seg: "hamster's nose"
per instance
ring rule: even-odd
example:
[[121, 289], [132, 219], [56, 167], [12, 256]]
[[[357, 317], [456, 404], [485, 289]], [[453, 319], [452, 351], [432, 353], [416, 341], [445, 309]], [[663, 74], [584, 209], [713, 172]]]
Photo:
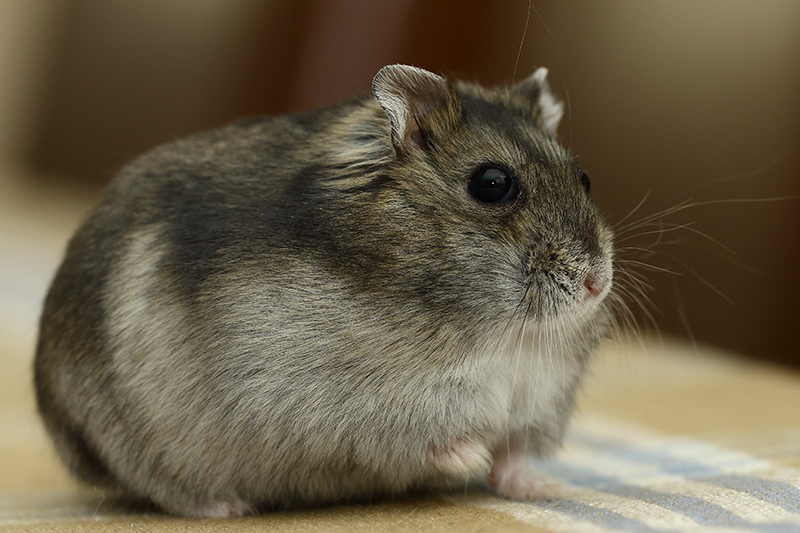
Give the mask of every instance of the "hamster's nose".
[[607, 276], [599, 272], [592, 272], [585, 277], [584, 286], [593, 297], [599, 296], [609, 284], [610, 280]]

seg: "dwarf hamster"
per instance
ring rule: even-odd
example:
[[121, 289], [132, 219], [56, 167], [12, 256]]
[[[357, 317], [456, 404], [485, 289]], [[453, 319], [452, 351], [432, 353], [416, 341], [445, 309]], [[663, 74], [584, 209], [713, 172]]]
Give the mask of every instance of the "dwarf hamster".
[[546, 491], [527, 458], [551, 452], [561, 441], [582, 373], [609, 320], [608, 295], [612, 285], [612, 233], [589, 194], [589, 179], [554, 135], [563, 111], [548, 87], [545, 68], [519, 83], [492, 88], [454, 81], [412, 66], [390, 65], [376, 73], [372, 95], [312, 112], [247, 120], [159, 147], [121, 170], [71, 241], [45, 301], [35, 362], [38, 409], [62, 459], [78, 478], [184, 516], [235, 516], [264, 511], [391, 497], [412, 490], [438, 490], [486, 482], [498, 495], [517, 499], [540, 498]]

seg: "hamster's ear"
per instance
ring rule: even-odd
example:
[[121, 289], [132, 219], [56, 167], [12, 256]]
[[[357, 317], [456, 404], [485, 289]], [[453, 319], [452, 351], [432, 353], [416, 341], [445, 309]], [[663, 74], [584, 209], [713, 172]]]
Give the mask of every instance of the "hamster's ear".
[[530, 98], [534, 100], [535, 107], [537, 108], [537, 119], [542, 128], [552, 135], [555, 135], [560, 121], [563, 115], [563, 104], [556, 99], [553, 95], [546, 79], [548, 72], [546, 68], [540, 66], [531, 76], [517, 84], [513, 89], [517, 91], [525, 93]]
[[372, 88], [377, 101], [391, 120], [391, 135], [393, 144], [397, 153], [404, 153], [414, 149], [426, 151], [435, 122], [444, 125], [460, 116], [460, 103], [450, 83], [444, 78], [428, 71], [415, 67], [403, 65], [389, 65], [381, 69], [373, 79]]

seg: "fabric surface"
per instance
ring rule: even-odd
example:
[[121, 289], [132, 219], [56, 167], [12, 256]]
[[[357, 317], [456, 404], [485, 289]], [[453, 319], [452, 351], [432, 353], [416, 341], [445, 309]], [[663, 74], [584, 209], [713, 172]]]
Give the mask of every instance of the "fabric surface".
[[535, 463], [538, 469], [553, 482], [554, 498], [526, 503], [501, 500], [480, 489], [443, 494], [418, 495], [390, 503], [340, 507], [293, 513], [275, 513], [233, 520], [189, 520], [128, 509], [73, 481], [59, 464], [35, 414], [31, 382], [31, 362], [39, 302], [65, 242], [81, 211], [0, 202], [0, 444], [0, 531], [523, 531], [601, 532], [606, 531], [729, 531], [800, 532], [800, 376], [787, 370], [754, 363], [705, 347], [651, 339], [607, 344], [597, 358], [579, 399], [579, 412], [570, 429], [564, 448], [556, 458]]

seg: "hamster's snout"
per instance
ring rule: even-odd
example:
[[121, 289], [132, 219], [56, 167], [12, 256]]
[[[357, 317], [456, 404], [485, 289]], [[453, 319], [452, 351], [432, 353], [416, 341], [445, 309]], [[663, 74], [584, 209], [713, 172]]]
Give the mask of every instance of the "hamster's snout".
[[611, 277], [606, 268], [600, 266], [592, 269], [586, 276], [584, 280], [584, 286], [591, 296], [597, 298], [604, 294], [611, 283]]
[[529, 250], [525, 267], [525, 275], [528, 286], [526, 296], [532, 305], [528, 309], [541, 316], [554, 316], [575, 313], [582, 314], [592, 309], [601, 302], [610, 290], [612, 279], [610, 263], [600, 255], [584, 249], [579, 240], [563, 239], [538, 239]]

